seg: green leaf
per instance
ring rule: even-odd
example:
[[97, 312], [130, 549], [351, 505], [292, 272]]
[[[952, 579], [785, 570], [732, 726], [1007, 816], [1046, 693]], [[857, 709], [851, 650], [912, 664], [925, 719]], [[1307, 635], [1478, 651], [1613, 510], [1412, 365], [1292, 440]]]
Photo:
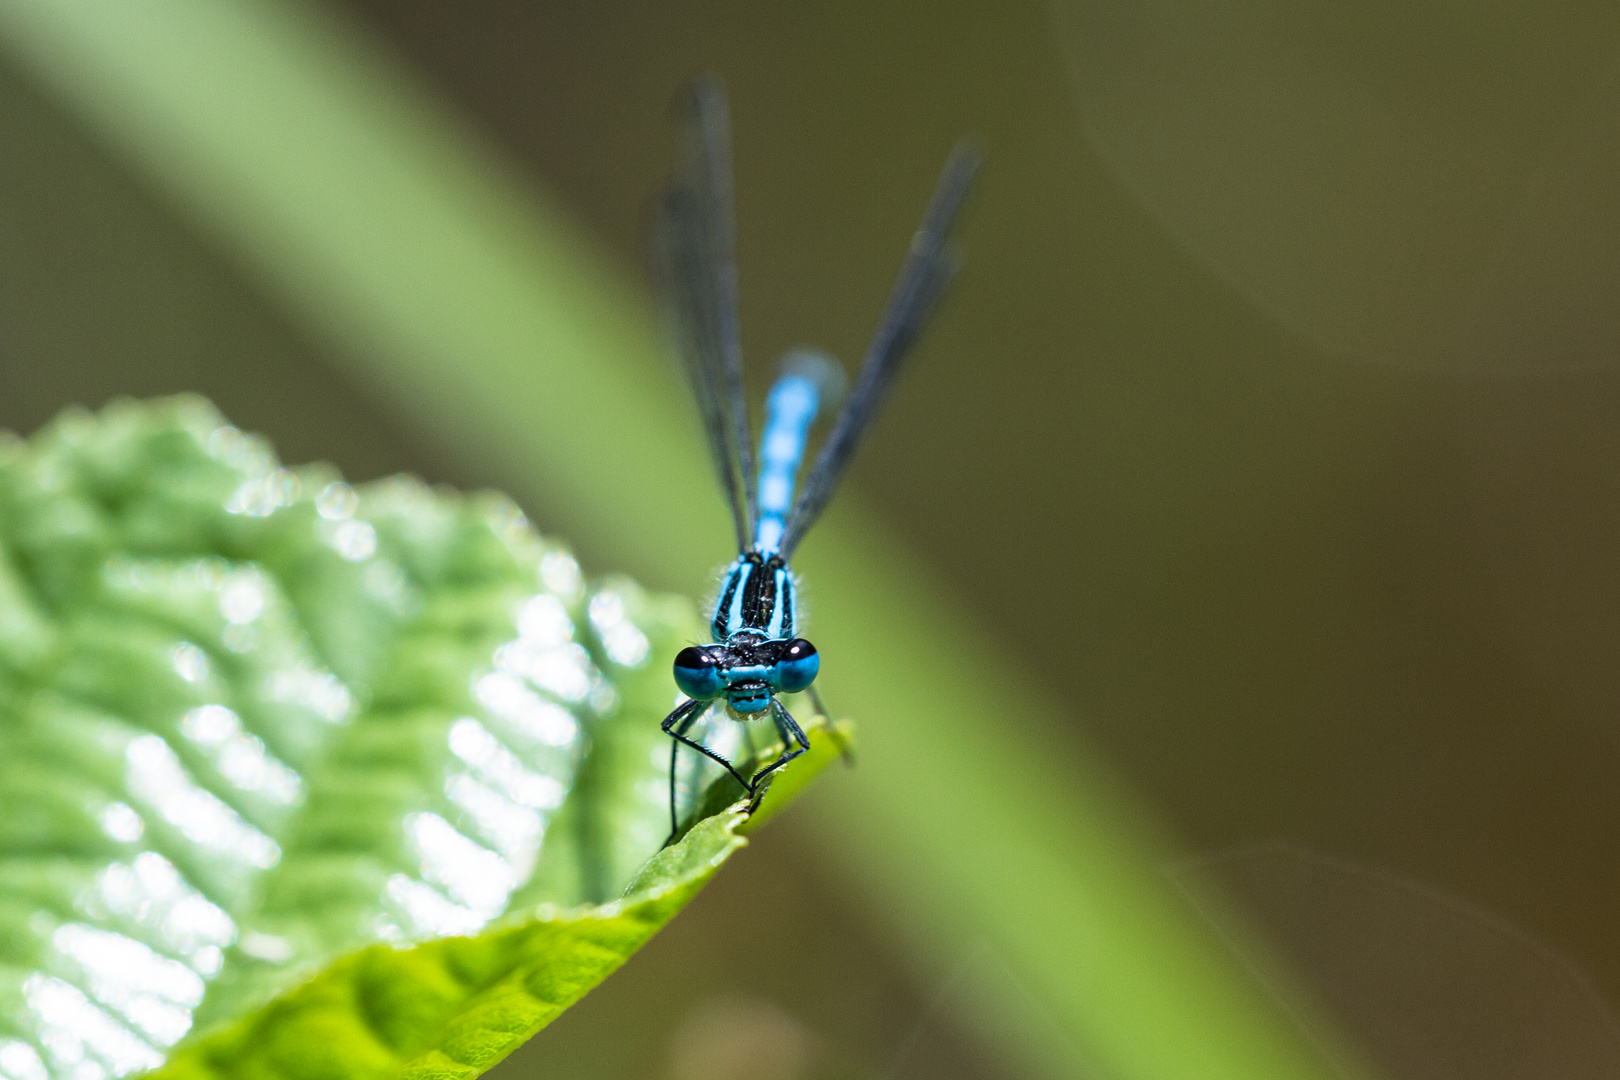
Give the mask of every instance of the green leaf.
[[[623, 578], [587, 584], [567, 551], [538, 537], [515, 506], [497, 495], [462, 496], [401, 477], [352, 488], [328, 468], [283, 469], [263, 442], [226, 424], [205, 401], [187, 398], [66, 415], [30, 443], [12, 442], [0, 457], [0, 1072], [9, 1080], [92, 1079], [150, 1069], [172, 1077], [470, 1077], [491, 1066], [625, 961], [743, 844], [746, 805], [719, 806], [668, 849], [663, 716], [674, 698], [668, 661], [701, 626], [688, 602], [648, 595]], [[785, 771], [757, 815], [771, 810], [837, 752], [817, 727], [813, 752]]]

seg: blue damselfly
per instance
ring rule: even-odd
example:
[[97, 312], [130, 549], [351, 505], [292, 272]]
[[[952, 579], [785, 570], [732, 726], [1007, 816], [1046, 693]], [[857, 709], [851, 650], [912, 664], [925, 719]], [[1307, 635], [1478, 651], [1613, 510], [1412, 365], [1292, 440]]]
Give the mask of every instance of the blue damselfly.
[[[677, 754], [682, 744], [715, 761], [754, 797], [767, 777], [810, 747], [807, 736], [776, 695], [811, 690], [821, 662], [813, 644], [796, 634], [795, 579], [787, 562], [835, 490], [905, 356], [961, 261], [948, 233], [980, 162], [977, 150], [959, 144], [947, 162], [853, 386], [843, 403], [795, 501], [792, 493], [811, 427], [841, 396], [845, 376], [834, 359], [805, 349], [789, 352], [768, 395], [757, 469], [744, 393], [739, 329], [729, 119], [725, 93], [718, 79], [709, 76], [693, 83], [678, 101], [682, 157], [657, 209], [653, 248], [654, 267], [667, 303], [678, 350], [690, 380], [722, 491], [730, 510], [739, 554], [725, 572], [710, 624], [713, 643], [683, 648], [674, 661], [674, 679], [684, 699], [661, 725], [672, 738], [670, 762], [671, 840], [679, 831], [676, 797]], [[690, 736], [694, 724], [711, 710], [742, 722], [768, 713], [783, 746], [775, 760], [747, 776], [724, 753]]]

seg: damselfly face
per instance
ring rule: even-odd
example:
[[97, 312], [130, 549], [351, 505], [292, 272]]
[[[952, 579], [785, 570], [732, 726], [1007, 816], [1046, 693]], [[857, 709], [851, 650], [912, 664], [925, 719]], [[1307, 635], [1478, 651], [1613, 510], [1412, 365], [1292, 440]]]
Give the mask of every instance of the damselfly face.
[[695, 700], [709, 700], [723, 696], [736, 713], [750, 715], [765, 712], [775, 694], [802, 692], [812, 684], [819, 670], [819, 654], [807, 639], [769, 640], [743, 633], [722, 644], [686, 647], [674, 660], [674, 678], [681, 691]]

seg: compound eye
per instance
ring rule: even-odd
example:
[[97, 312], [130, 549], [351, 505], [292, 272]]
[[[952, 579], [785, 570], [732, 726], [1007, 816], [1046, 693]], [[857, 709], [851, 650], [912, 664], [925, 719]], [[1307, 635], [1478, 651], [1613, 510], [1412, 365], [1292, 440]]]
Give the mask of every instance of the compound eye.
[[725, 688], [725, 681], [717, 660], [708, 649], [701, 647], [688, 647], [681, 650], [676, 656], [673, 667], [674, 679], [681, 692], [694, 699], [706, 700], [716, 696]]
[[785, 692], [799, 692], [809, 688], [819, 672], [819, 656], [813, 644], [806, 639], [796, 638], [786, 644], [774, 668], [775, 681], [779, 689]]

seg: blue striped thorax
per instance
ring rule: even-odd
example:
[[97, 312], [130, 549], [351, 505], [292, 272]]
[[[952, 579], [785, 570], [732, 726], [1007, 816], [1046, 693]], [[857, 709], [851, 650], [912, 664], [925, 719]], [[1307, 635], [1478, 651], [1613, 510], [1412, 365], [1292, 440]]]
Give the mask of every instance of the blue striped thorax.
[[738, 557], [726, 572], [711, 624], [715, 641], [727, 641], [741, 631], [754, 631], [767, 639], [791, 638], [794, 627], [793, 577], [784, 560], [778, 555], [764, 555], [756, 549]]

